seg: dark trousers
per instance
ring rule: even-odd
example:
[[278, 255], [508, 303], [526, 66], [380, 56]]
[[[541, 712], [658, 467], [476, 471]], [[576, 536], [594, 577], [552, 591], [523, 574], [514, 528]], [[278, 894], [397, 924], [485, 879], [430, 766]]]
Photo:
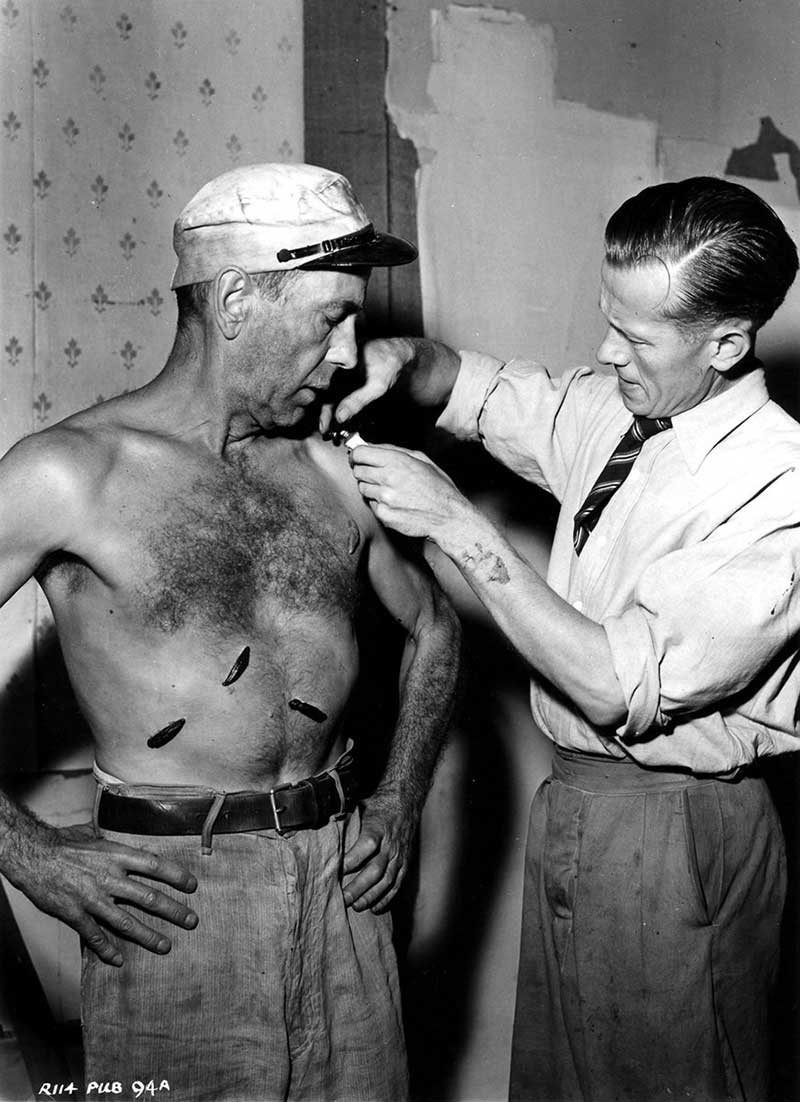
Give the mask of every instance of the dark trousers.
[[520, 1102], [612, 1102], [766, 1100], [768, 1081], [768, 994], [776, 975], [786, 874], [783, 836], [765, 781], [750, 775], [730, 782], [639, 768], [636, 764], [559, 751], [552, 772], [533, 800], [526, 858], [523, 925], [512, 1058], [510, 1099]]

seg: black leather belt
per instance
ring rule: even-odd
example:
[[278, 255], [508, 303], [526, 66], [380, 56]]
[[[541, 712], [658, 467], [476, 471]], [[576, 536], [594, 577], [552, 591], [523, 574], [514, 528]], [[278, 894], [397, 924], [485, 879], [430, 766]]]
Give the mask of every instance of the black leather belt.
[[212, 833], [232, 833], [272, 829], [280, 833], [322, 827], [332, 819], [354, 809], [357, 797], [357, 780], [351, 754], [347, 753], [330, 770], [297, 782], [279, 786], [267, 792], [248, 791], [167, 796], [151, 798], [125, 794], [114, 789], [103, 788], [98, 800], [97, 821], [99, 828], [145, 835], [202, 835], [205, 843]]

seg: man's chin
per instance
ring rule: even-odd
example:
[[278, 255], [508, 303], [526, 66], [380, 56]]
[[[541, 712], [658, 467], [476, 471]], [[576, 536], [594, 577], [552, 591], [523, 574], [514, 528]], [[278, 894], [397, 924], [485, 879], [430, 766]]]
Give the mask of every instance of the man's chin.
[[622, 390], [620, 387], [620, 395], [624, 406], [633, 416], [644, 417], [652, 417], [645, 395], [640, 392], [638, 395], [634, 392]]
[[319, 402], [306, 406], [295, 406], [273, 421], [273, 434], [282, 435], [294, 438], [302, 438], [308, 436], [317, 431], [319, 420]]

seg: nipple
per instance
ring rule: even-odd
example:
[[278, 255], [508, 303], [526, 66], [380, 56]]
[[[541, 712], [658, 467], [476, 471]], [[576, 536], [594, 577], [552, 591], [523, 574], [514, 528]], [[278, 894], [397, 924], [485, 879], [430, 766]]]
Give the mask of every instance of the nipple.
[[347, 550], [350, 555], [354, 554], [359, 545], [361, 537], [360, 531], [357, 524], [353, 519], [349, 519], [348, 524], [348, 543]]
[[229, 686], [239, 679], [248, 667], [250, 659], [250, 647], [246, 646], [237, 658], [226, 677], [221, 684], [224, 686]]
[[186, 722], [185, 718], [181, 718], [167, 725], [147, 739], [147, 746], [154, 749], [161, 748], [173, 739], [180, 731], [184, 726]]

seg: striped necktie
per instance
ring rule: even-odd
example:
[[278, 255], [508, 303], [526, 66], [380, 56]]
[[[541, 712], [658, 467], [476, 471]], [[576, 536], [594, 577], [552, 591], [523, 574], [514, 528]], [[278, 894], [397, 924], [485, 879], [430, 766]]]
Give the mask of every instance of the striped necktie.
[[621, 439], [587, 496], [580, 510], [575, 514], [573, 539], [576, 554], [580, 554], [608, 502], [627, 477], [646, 439], [672, 426], [670, 418], [653, 419], [637, 417]]

